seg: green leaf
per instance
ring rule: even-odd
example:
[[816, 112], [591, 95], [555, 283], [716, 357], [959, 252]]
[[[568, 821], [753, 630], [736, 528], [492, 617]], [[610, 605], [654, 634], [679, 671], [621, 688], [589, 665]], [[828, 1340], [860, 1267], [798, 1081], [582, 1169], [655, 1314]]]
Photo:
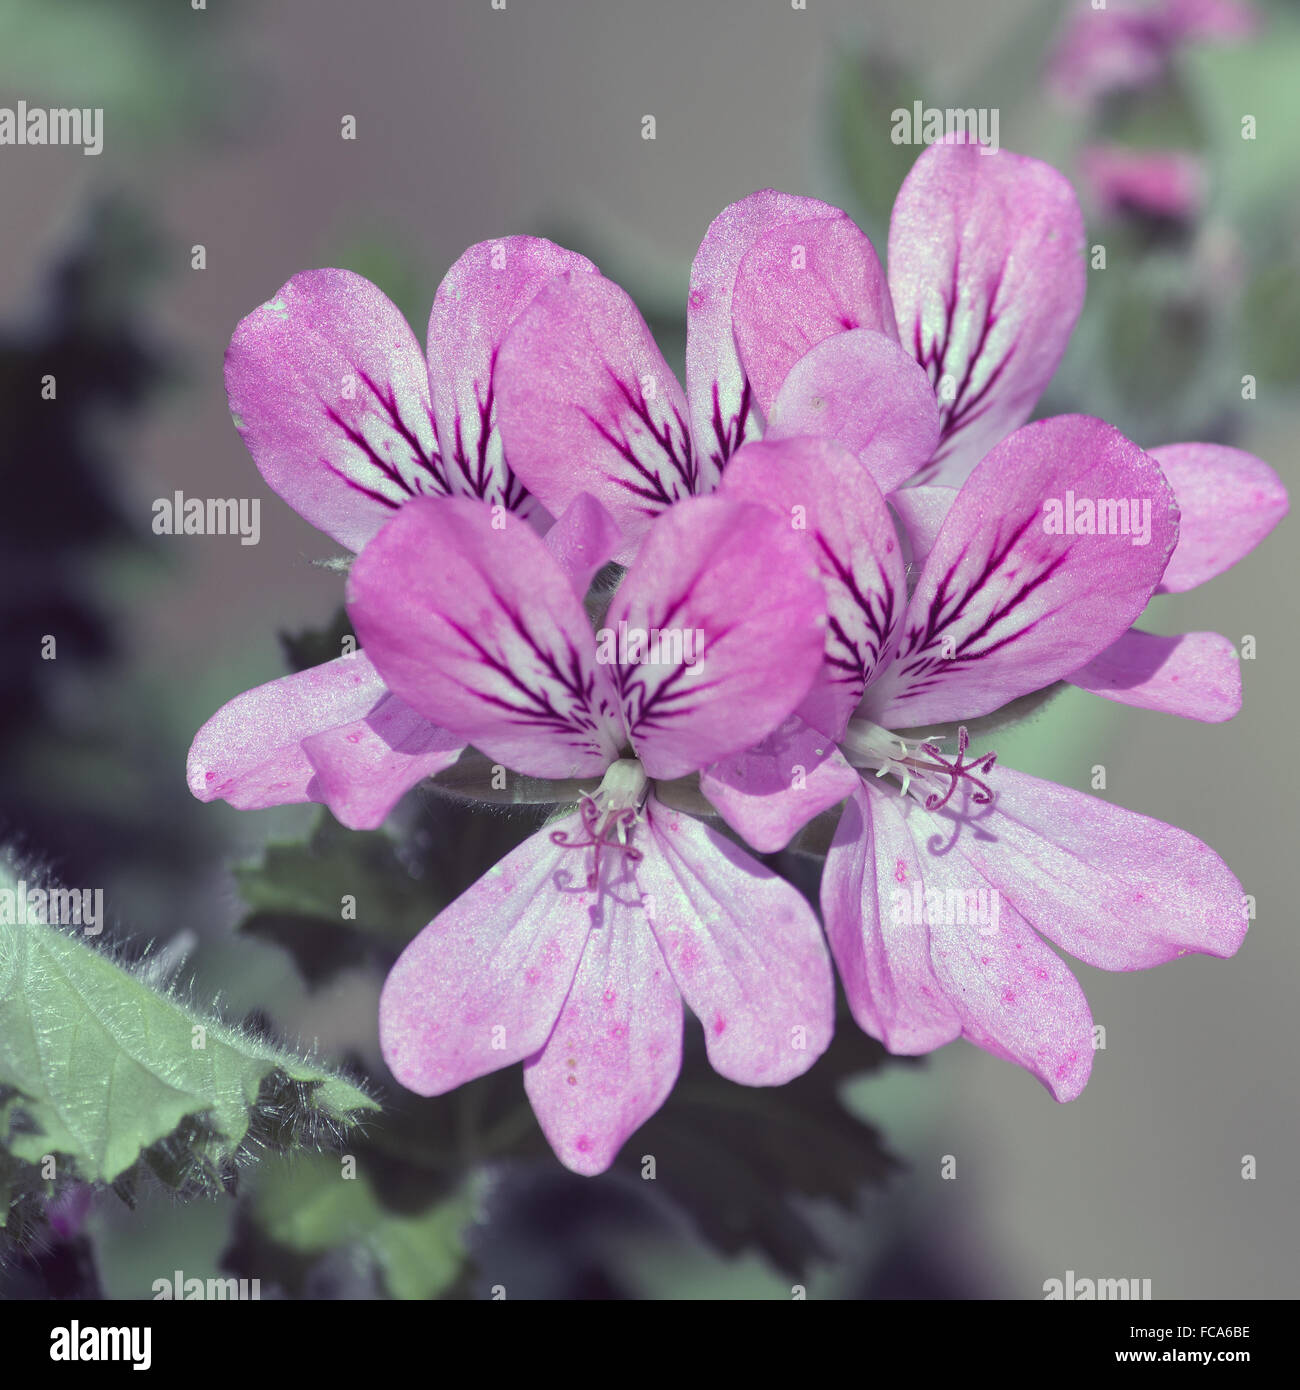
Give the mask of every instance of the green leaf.
[[369, 1253], [380, 1269], [386, 1289], [395, 1299], [430, 1300], [447, 1292], [464, 1272], [467, 1259], [462, 1233], [476, 1219], [479, 1203], [478, 1182], [469, 1179], [425, 1208], [412, 1213], [390, 1211], [381, 1203], [369, 1178], [362, 1172], [347, 1178], [338, 1157], [313, 1156], [267, 1166], [260, 1172], [249, 1215], [261, 1234], [273, 1246], [295, 1256], [318, 1257], [345, 1247], [358, 1247]]
[[920, 149], [892, 142], [893, 111], [900, 108], [912, 111], [913, 101], [922, 88], [914, 76], [881, 56], [841, 51], [833, 59], [826, 121], [828, 145], [835, 163], [836, 194], [841, 202], [883, 254], [893, 202]]
[[253, 913], [287, 914], [377, 934], [401, 946], [434, 916], [440, 901], [431, 883], [413, 879], [392, 838], [382, 831], [348, 831], [326, 813], [322, 813], [309, 840], [268, 844], [259, 860], [235, 867], [234, 874], [243, 899]]
[[[1294, 133], [1300, 123], [1300, 85], [1294, 79], [1300, 60], [1300, 22], [1294, 12], [1279, 11], [1270, 21], [1265, 41], [1230, 45], [1198, 45], [1189, 47], [1179, 62], [1203, 107], [1205, 127], [1214, 156], [1215, 206], [1250, 245], [1266, 240], [1282, 206], [1295, 206], [1296, 195]], [[1254, 139], [1243, 139], [1243, 118], [1250, 116], [1255, 122]]]
[[343, 969], [366, 962], [378, 949], [395, 955], [447, 902], [431, 878], [416, 879], [399, 854], [396, 842], [385, 831], [349, 831], [322, 811], [309, 840], [267, 844], [260, 858], [236, 867], [233, 873], [249, 912], [238, 930], [274, 943], [290, 953], [308, 985], [314, 988]]
[[1262, 380], [1288, 386], [1300, 377], [1300, 343], [1293, 327], [1300, 319], [1300, 267], [1280, 255], [1277, 260], [1260, 267], [1247, 289], [1242, 303], [1243, 339], [1249, 350], [1244, 355], [1251, 372]]
[[[340, 826], [329, 813], [322, 810], [308, 839], [270, 844], [259, 859], [236, 868], [235, 876], [250, 911], [239, 931], [266, 939], [289, 951], [308, 985], [313, 988], [343, 968], [364, 963], [387, 965], [421, 928], [541, 825], [543, 808], [520, 803], [511, 817], [466, 804], [463, 791], [452, 785], [447, 796], [430, 796], [411, 808], [402, 843], [386, 831], [352, 831]], [[520, 797], [525, 779], [513, 778], [511, 783]]]
[[[39, 1165], [46, 1154], [56, 1156], [59, 1177], [128, 1185], [141, 1161], [175, 1187], [202, 1173], [214, 1175], [257, 1143], [281, 1149], [340, 1129], [377, 1105], [351, 1082], [313, 1062], [191, 1008], [62, 929], [32, 922], [0, 924], [0, 1153], [24, 1165]], [[0, 865], [0, 884], [14, 891], [14, 878]], [[26, 1183], [40, 1181], [24, 1170]]]

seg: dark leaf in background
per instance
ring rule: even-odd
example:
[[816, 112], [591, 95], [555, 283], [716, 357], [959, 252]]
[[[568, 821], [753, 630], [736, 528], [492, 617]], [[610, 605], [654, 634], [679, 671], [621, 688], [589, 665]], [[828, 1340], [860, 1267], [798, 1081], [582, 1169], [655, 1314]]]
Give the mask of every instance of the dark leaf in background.
[[654, 1155], [657, 1183], [687, 1212], [707, 1240], [725, 1254], [757, 1248], [780, 1269], [796, 1276], [805, 1272], [810, 1261], [827, 1253], [817, 1232], [789, 1197], [826, 1198], [849, 1210], [865, 1187], [880, 1184], [897, 1166], [874, 1129], [849, 1113], [839, 1099], [841, 1083], [878, 1068], [888, 1056], [880, 1045], [861, 1032], [846, 1013], [841, 1016], [832, 1045], [807, 1074], [779, 1088], [742, 1087], [717, 1075], [708, 1064], [698, 1024], [690, 1025], [682, 1076], [665, 1106], [630, 1141], [617, 1163], [626, 1171], [640, 1171], [642, 1155]]
[[350, 639], [348, 650], [355, 651], [359, 646], [345, 609], [340, 607], [328, 627], [305, 629], [296, 633], [280, 632], [279, 639], [286, 662], [292, 672], [301, 672], [345, 655], [345, 640]]
[[[83, 235], [52, 270], [45, 295], [30, 324], [0, 329], [0, 482], [8, 502], [0, 514], [0, 650], [7, 676], [0, 697], [0, 756], [26, 725], [50, 719], [50, 684], [71, 667], [101, 661], [112, 649], [109, 627], [96, 597], [92, 564], [95, 550], [130, 542], [134, 534], [119, 505], [111, 464], [100, 440], [139, 409], [165, 378], [160, 350], [148, 342], [140, 323], [139, 301], [160, 260], [156, 242], [141, 218], [120, 200], [104, 200], [89, 210]], [[49, 633], [61, 639], [58, 661], [41, 660], [41, 641]], [[53, 376], [55, 399], [42, 399], [43, 381]]]

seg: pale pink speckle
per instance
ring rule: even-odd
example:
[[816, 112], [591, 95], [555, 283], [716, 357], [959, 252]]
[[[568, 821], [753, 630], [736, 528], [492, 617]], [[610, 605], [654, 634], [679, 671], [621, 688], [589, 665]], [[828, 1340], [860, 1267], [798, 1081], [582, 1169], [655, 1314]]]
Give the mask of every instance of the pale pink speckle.
[[907, 877], [907, 870], [905, 862], [901, 858], [897, 860], [894, 877], [900, 883], [905, 882]]

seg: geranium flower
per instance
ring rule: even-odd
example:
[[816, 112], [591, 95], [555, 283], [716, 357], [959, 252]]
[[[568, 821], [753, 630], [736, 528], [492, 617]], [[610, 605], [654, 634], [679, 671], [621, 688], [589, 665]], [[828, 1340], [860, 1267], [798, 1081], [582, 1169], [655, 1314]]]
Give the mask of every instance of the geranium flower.
[[[585, 492], [609, 510], [624, 537], [617, 559], [627, 562], [653, 519], [678, 501], [716, 490], [729, 457], [746, 441], [832, 432], [860, 454], [864, 466], [899, 483], [929, 460], [938, 430], [937, 409], [926, 375], [899, 345], [888, 286], [870, 243], [842, 211], [813, 199], [764, 190], [728, 207], [712, 222], [693, 262], [688, 300], [685, 392], [664, 360], [642, 316], [623, 290], [602, 276], [564, 274], [549, 282], [519, 317], [503, 345], [497, 376], [502, 432], [513, 468], [534, 495], [556, 515]], [[744, 263], [775, 236], [795, 243], [786, 252], [809, 266], [796, 294], [765, 310], [757, 331], [772, 338], [765, 365], [780, 351], [792, 366], [832, 326], [845, 343], [839, 356], [814, 363], [815, 376], [799, 376], [784, 394], [771, 369], [758, 376], [742, 358], [744, 344], [737, 321]], [[810, 400], [822, 386], [835, 400]]]
[[[1186, 592], [1226, 571], [1252, 551], [1288, 513], [1288, 495], [1276, 473], [1259, 458], [1231, 446], [1198, 442], [1165, 445], [1149, 450], [1173, 491], [1180, 514], [1178, 542], [1154, 595]], [[1114, 702], [1207, 722], [1222, 722], [1235, 716], [1241, 708], [1241, 668], [1233, 643], [1219, 633], [1199, 631], [1164, 637], [1133, 626], [1104, 651], [1064, 678], [1068, 683]], [[910, 562], [918, 569], [924, 562], [958, 490], [941, 487], [922, 487], [894, 493], [889, 500], [903, 523]]]
[[1064, 176], [1038, 160], [953, 139], [921, 152], [892, 209], [887, 278], [870, 241], [844, 212], [827, 204], [766, 189], [727, 208], [709, 228], [693, 264], [687, 308], [686, 392], [682, 393], [630, 298], [602, 276], [560, 275], [535, 297], [506, 337], [497, 374], [502, 428], [513, 467], [534, 493], [556, 513], [583, 491], [599, 497], [633, 543], [650, 518], [679, 498], [715, 490], [730, 455], [745, 441], [812, 435], [833, 438], [850, 449], [886, 495], [908, 482], [959, 483], [990, 448], [1028, 418], [1064, 352], [1085, 296], [1084, 227], [1076, 196]]
[[[385, 983], [379, 1019], [384, 1056], [399, 1082], [422, 1095], [438, 1095], [489, 1071], [523, 1059], [528, 1097], [560, 1161], [581, 1174], [604, 1171], [626, 1138], [666, 1099], [680, 1068], [683, 997], [702, 1022], [710, 1060], [719, 1073], [746, 1084], [779, 1084], [803, 1072], [827, 1046], [834, 1021], [830, 959], [816, 917], [797, 891], [712, 828], [666, 804], [661, 787], [766, 737], [805, 697], [819, 666], [826, 622], [824, 594], [810, 556], [785, 522], [754, 502], [719, 497], [693, 500], [657, 521], [611, 601], [599, 644], [582, 602], [593, 572], [619, 544], [609, 516], [590, 498], [576, 499], [563, 523], [587, 544], [556, 549], [516, 518], [471, 500], [419, 500], [405, 507], [360, 554], [349, 575], [349, 610], [363, 645], [397, 699], [516, 774], [547, 779], [585, 779], [578, 808], [532, 836], [429, 924], [405, 950]], [[689, 659], [672, 635], [699, 634]], [[576, 799], [571, 785], [556, 786], [556, 801]]]
[[1048, 62], [1048, 83], [1066, 101], [1087, 107], [1116, 92], [1149, 87], [1162, 78], [1179, 47], [1194, 42], [1225, 43], [1252, 37], [1259, 25], [1258, 11], [1245, 0], [1154, 0], [1150, 3], [1136, 4], [1115, 0], [1101, 9], [1083, 1], [1073, 8]]
[[[546, 518], [518, 481], [504, 456], [497, 421], [494, 371], [504, 331], [541, 285], [557, 272], [593, 273], [589, 260], [538, 238], [514, 236], [473, 246], [451, 267], [435, 295], [429, 323], [427, 361], [401, 312], [369, 281], [343, 269], [299, 273], [236, 327], [226, 358], [227, 393], [235, 423], [268, 485], [300, 514], [349, 550], [359, 550], [403, 504], [424, 496], [472, 496], [545, 525]], [[242, 810], [317, 800], [351, 828], [377, 827], [407, 789], [456, 762], [464, 744], [423, 719], [389, 692], [366, 656], [358, 652], [245, 692], [219, 710], [196, 735], [189, 757], [188, 785], [199, 800], [223, 799]]]
[[[898, 512], [913, 563], [923, 561], [960, 484], [985, 454], [1027, 419], [1059, 363], [1084, 302], [1084, 223], [1070, 182], [1043, 162], [1004, 150], [992, 155], [959, 137], [925, 149], [902, 185], [891, 216], [887, 280], [869, 239], [838, 208], [766, 190], [740, 201], [714, 220], [695, 260], [688, 303], [687, 410], [670, 402], [677, 386], [636, 309], [621, 289], [600, 277], [559, 276], [535, 298], [507, 337], [498, 373], [504, 433], [520, 476], [555, 508], [587, 490], [603, 499], [631, 535], [676, 498], [718, 487], [730, 453], [744, 441], [820, 435], [848, 447]], [[1242, 451], [1204, 444], [1176, 444], [1156, 450], [1184, 511], [1184, 542], [1157, 592], [1177, 592], [1203, 581], [1212, 554], [1225, 569], [1267, 534], [1286, 511], [1286, 494], [1269, 466]], [[1106, 699], [1203, 720], [1227, 720], [1240, 709], [1240, 668], [1233, 645], [1219, 634], [1201, 631], [1165, 638], [1134, 629], [1066, 679]], [[651, 401], [638, 398], [647, 382], [657, 383]], [[701, 468], [701, 439], [711, 447]]]
[[1182, 221], [1190, 219], [1200, 211], [1204, 203], [1207, 179], [1204, 164], [1198, 157], [1186, 151], [1137, 149], [1114, 145], [1092, 145], [1081, 151], [1080, 164], [1084, 180], [1091, 186], [1097, 204], [1106, 216], [1136, 213], [1151, 217]]
[[[814, 808], [797, 784], [810, 783], [808, 722], [820, 719], [820, 778], [851, 789], [822, 873], [822, 908], [831, 945], [856, 1021], [895, 1053], [923, 1053], [959, 1036], [1031, 1070], [1060, 1101], [1080, 1094], [1092, 1063], [1091, 1013], [1075, 978], [1037, 934], [1101, 969], [1141, 969], [1194, 951], [1226, 957], [1236, 951], [1247, 931], [1240, 885], [1212, 850], [1183, 831], [1001, 766], [992, 752], [970, 757], [966, 723], [1042, 690], [1115, 643], [1146, 604], [1176, 553], [1179, 513], [1158, 463], [1104, 422], [1077, 416], [1046, 419], [1019, 429], [985, 458], [947, 509], [910, 598], [885, 499], [869, 480], [850, 488], [853, 458], [829, 441], [798, 440], [745, 446], [729, 465], [722, 495], [762, 501], [784, 516], [802, 516], [827, 588], [830, 625], [822, 680], [832, 699], [806, 703], [781, 735], [710, 770], [701, 783], [712, 801], [755, 848], [771, 850], [786, 844]], [[1066, 495], [1131, 500], [1149, 506], [1149, 538], [1140, 546], [1128, 535], [1057, 533], [1043, 525], [1044, 501]], [[998, 904], [992, 925], [931, 910], [938, 903]], [[906, 730], [956, 724], [956, 747], [937, 737]], [[1178, 568], [1192, 571], [1200, 561], [1189, 555]]]

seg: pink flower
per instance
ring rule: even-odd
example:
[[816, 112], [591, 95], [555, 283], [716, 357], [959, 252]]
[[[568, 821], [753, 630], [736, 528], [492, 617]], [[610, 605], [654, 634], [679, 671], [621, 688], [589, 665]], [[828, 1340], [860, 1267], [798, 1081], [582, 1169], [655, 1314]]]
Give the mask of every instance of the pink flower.
[[[1038, 934], [1088, 964], [1108, 969], [1140, 969], [1192, 952], [1231, 956], [1247, 931], [1241, 887], [1212, 850], [1186, 833], [1079, 793], [996, 765], [992, 752], [970, 758], [965, 723], [946, 752], [943, 737], [901, 735], [894, 730], [953, 725], [994, 713], [1114, 651], [1163, 579], [1194, 583], [1251, 548], [1261, 532], [1252, 514], [1219, 515], [1213, 536], [1196, 524], [1180, 540], [1177, 505], [1159, 464], [1104, 422], [1074, 415], [1025, 425], [993, 450], [969, 478], [943, 516], [911, 594], [883, 495], [868, 480], [851, 489], [853, 458], [830, 441], [796, 440], [745, 446], [729, 466], [722, 495], [761, 501], [783, 516], [800, 507], [826, 585], [830, 620], [820, 691], [776, 737], [705, 772], [701, 787], [730, 823], [759, 850], [777, 850], [847, 785], [849, 798], [825, 864], [821, 896], [827, 933], [856, 1021], [895, 1053], [921, 1053], [961, 1036], [1032, 1071], [1060, 1101], [1080, 1094], [1092, 1063], [1091, 1016], [1076, 979]], [[1044, 524], [1044, 500], [1067, 496], [1130, 500], [1150, 521], [1144, 544], [1127, 534], [1064, 533]], [[1223, 457], [1207, 446], [1184, 446], [1165, 455], [1204, 482]]]
[[1150, 86], [1163, 77], [1179, 46], [1193, 42], [1229, 42], [1250, 37], [1259, 25], [1255, 8], [1243, 0], [1157, 0], [1143, 5], [1112, 0], [1101, 10], [1083, 0], [1074, 8], [1048, 63], [1048, 82], [1062, 98], [1079, 105], [1089, 105], [1114, 92]]
[[1205, 171], [1203, 163], [1195, 156], [1183, 151], [1130, 149], [1120, 146], [1090, 146], [1080, 156], [1083, 177], [1090, 186], [1102, 211], [1109, 216], [1131, 212], [1175, 220], [1187, 220], [1200, 211], [1205, 199]]
[[[547, 524], [504, 458], [497, 419], [494, 373], [499, 346], [509, 325], [541, 285], [558, 272], [593, 273], [588, 260], [537, 238], [516, 236], [473, 246], [453, 265], [436, 292], [429, 323], [427, 362], [402, 314], [373, 284], [346, 270], [301, 272], [236, 327], [226, 358], [227, 392], [234, 420], [267, 484], [309, 521], [350, 550], [359, 550], [403, 504], [424, 496], [469, 496]], [[377, 827], [407, 789], [454, 763], [464, 744], [426, 721], [390, 693], [365, 654], [355, 653], [243, 693], [223, 707], [197, 734], [189, 756], [188, 781], [194, 796], [248, 809], [310, 801], [323, 802], [349, 828]]]
[[835, 439], [850, 449], [886, 494], [910, 481], [959, 483], [991, 447], [1028, 418], [1060, 360], [1085, 297], [1084, 227], [1076, 196], [1064, 176], [1037, 160], [956, 140], [926, 148], [905, 180], [892, 211], [887, 277], [869, 240], [845, 213], [824, 203], [767, 190], [734, 203], [712, 223], [695, 259], [687, 308], [687, 391], [677, 384], [629, 297], [602, 276], [560, 275], [535, 297], [505, 338], [497, 376], [503, 434], [514, 469], [536, 496], [556, 514], [582, 491], [596, 495], [620, 523], [630, 550], [649, 520], [681, 497], [714, 491], [729, 457], [742, 442], [810, 435]]
[[[1064, 351], [1084, 301], [1084, 222], [1068, 180], [1038, 160], [953, 139], [925, 149], [902, 185], [891, 216], [887, 277], [869, 240], [842, 211], [768, 190], [733, 204], [714, 221], [695, 260], [688, 304], [687, 392], [683, 396], [630, 299], [602, 276], [558, 276], [534, 299], [507, 336], [498, 373], [503, 430], [516, 471], [554, 511], [585, 491], [600, 497], [631, 537], [680, 497], [714, 490], [738, 442], [826, 436], [847, 447], [899, 515], [919, 563], [970, 470], [1030, 416]], [[1240, 670], [1230, 642], [1213, 632], [1165, 638], [1133, 630], [1070, 678], [1103, 698], [1210, 720], [1230, 718], [1240, 705]], [[1237, 451], [1174, 444], [1175, 487], [1204, 533], [1226, 508], [1260, 539], [1285, 512], [1285, 493], [1268, 466]]]
[[[828, 953], [815, 916], [797, 891], [705, 824], [673, 808], [662, 787], [768, 736], [806, 696], [821, 660], [826, 603], [810, 557], [784, 520], [749, 501], [719, 497], [691, 500], [655, 522], [611, 602], [599, 645], [582, 602], [592, 575], [619, 542], [608, 516], [590, 497], [577, 499], [545, 543], [523, 522], [470, 500], [420, 500], [405, 507], [360, 554], [349, 575], [350, 613], [367, 651], [397, 699], [517, 774], [548, 779], [584, 779], [587, 787], [557, 786], [556, 800], [580, 798], [580, 807], [535, 834], [429, 924], [404, 951], [382, 991], [380, 1032], [385, 1058], [401, 1084], [426, 1096], [444, 1093], [479, 1075], [523, 1059], [527, 1094], [552, 1147], [569, 1168], [588, 1175], [608, 1168], [626, 1137], [663, 1103], [681, 1065], [682, 998], [703, 1022], [709, 1057], [719, 1073], [748, 1085], [779, 1084], [805, 1071], [828, 1044], [833, 1026], [833, 983]], [[670, 644], [638, 654], [624, 636], [675, 633], [700, 634], [692, 660]]]

